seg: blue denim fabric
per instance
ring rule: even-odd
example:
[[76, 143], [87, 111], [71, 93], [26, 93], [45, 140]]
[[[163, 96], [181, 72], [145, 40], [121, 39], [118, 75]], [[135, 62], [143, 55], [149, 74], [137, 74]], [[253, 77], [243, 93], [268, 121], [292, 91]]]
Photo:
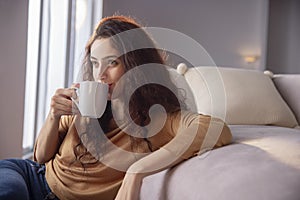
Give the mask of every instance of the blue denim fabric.
[[15, 159], [8, 159], [4, 160], [0, 160], [0, 200], [9, 200], [13, 199], [24, 200], [42, 200], [50, 199], [59, 200], [51, 191], [46, 181], [45, 176], [45, 166], [37, 163], [31, 160]]

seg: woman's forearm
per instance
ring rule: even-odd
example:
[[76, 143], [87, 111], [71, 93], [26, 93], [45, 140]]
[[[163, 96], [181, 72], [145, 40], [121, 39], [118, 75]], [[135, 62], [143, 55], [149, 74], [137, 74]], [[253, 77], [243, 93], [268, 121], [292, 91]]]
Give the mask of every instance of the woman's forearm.
[[70, 88], [64, 88], [60, 89], [57, 89], [51, 100], [50, 107], [50, 111], [46, 120], [40, 132], [35, 145], [35, 150], [34, 159], [40, 163], [44, 163], [50, 160], [57, 152], [61, 143], [60, 139], [59, 126], [61, 116], [66, 115], [71, 115], [74, 113], [73, 106], [71, 98], [75, 95], [74, 89]]
[[60, 142], [59, 139], [59, 130], [58, 132], [59, 126], [59, 118], [54, 117], [49, 114], [42, 128], [36, 141], [35, 148], [35, 153], [34, 158], [37, 162], [42, 163], [44, 163], [48, 161], [55, 155], [58, 150]]
[[174, 160], [175, 156], [173, 152], [169, 152], [168, 150], [162, 148], [141, 159], [132, 165], [130, 167], [127, 171], [121, 186], [115, 200], [138, 200], [139, 198], [141, 185], [142, 185], [143, 178], [168, 168], [177, 164], [183, 160], [181, 157]]
[[183, 161], [189, 158], [214, 148], [223, 146], [230, 143], [232, 135], [229, 128], [222, 120], [205, 116], [199, 116], [199, 118], [194, 118], [194, 120], [186, 120], [192, 123], [183, 124], [173, 139], [163, 147], [147, 156], [137, 161], [128, 169], [116, 200], [122, 199], [123, 200], [137, 200], [139, 196], [140, 188], [144, 177], [148, 176], [174, 166]]

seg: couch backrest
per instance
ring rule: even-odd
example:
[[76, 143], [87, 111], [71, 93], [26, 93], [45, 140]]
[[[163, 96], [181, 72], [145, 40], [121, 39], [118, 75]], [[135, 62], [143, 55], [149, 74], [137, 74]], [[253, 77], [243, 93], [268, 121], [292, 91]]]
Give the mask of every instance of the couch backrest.
[[197, 107], [197, 112], [214, 116], [224, 119], [229, 124], [240, 124], [263, 125], [275, 125], [289, 127], [294, 127], [298, 125], [298, 123], [293, 113], [287, 104], [281, 96], [274, 85], [271, 78], [262, 72], [251, 70], [233, 68], [211, 67], [198, 67], [182, 69], [182, 65], [180, 69], [177, 70], [185, 79], [193, 92]]

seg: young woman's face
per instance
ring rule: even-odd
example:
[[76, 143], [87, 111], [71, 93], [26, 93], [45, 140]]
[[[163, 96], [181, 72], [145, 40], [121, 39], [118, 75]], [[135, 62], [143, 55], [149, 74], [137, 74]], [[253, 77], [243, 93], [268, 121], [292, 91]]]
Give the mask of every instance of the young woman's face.
[[109, 38], [105, 38], [103, 39], [99, 39], [95, 40], [91, 47], [91, 52], [90, 59], [92, 63], [94, 80], [108, 84], [109, 88], [108, 100], [109, 99], [111, 99], [112, 93], [115, 86], [118, 81], [125, 72], [125, 69], [123, 64], [119, 58], [118, 60], [119, 54], [119, 52], [112, 46]]

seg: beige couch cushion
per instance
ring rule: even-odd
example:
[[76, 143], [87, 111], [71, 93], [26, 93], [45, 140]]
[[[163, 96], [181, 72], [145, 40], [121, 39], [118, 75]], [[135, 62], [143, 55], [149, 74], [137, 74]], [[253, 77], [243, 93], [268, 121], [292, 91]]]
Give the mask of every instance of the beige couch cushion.
[[187, 70], [184, 75], [194, 94], [194, 98], [196, 99], [197, 109], [199, 113], [207, 114], [222, 118], [229, 124], [242, 124], [265, 125], [275, 125], [289, 127], [294, 127], [298, 125], [295, 117], [286, 103], [282, 98], [276, 89], [270, 77], [261, 72], [250, 70], [230, 68], [212, 67], [196, 67]]

